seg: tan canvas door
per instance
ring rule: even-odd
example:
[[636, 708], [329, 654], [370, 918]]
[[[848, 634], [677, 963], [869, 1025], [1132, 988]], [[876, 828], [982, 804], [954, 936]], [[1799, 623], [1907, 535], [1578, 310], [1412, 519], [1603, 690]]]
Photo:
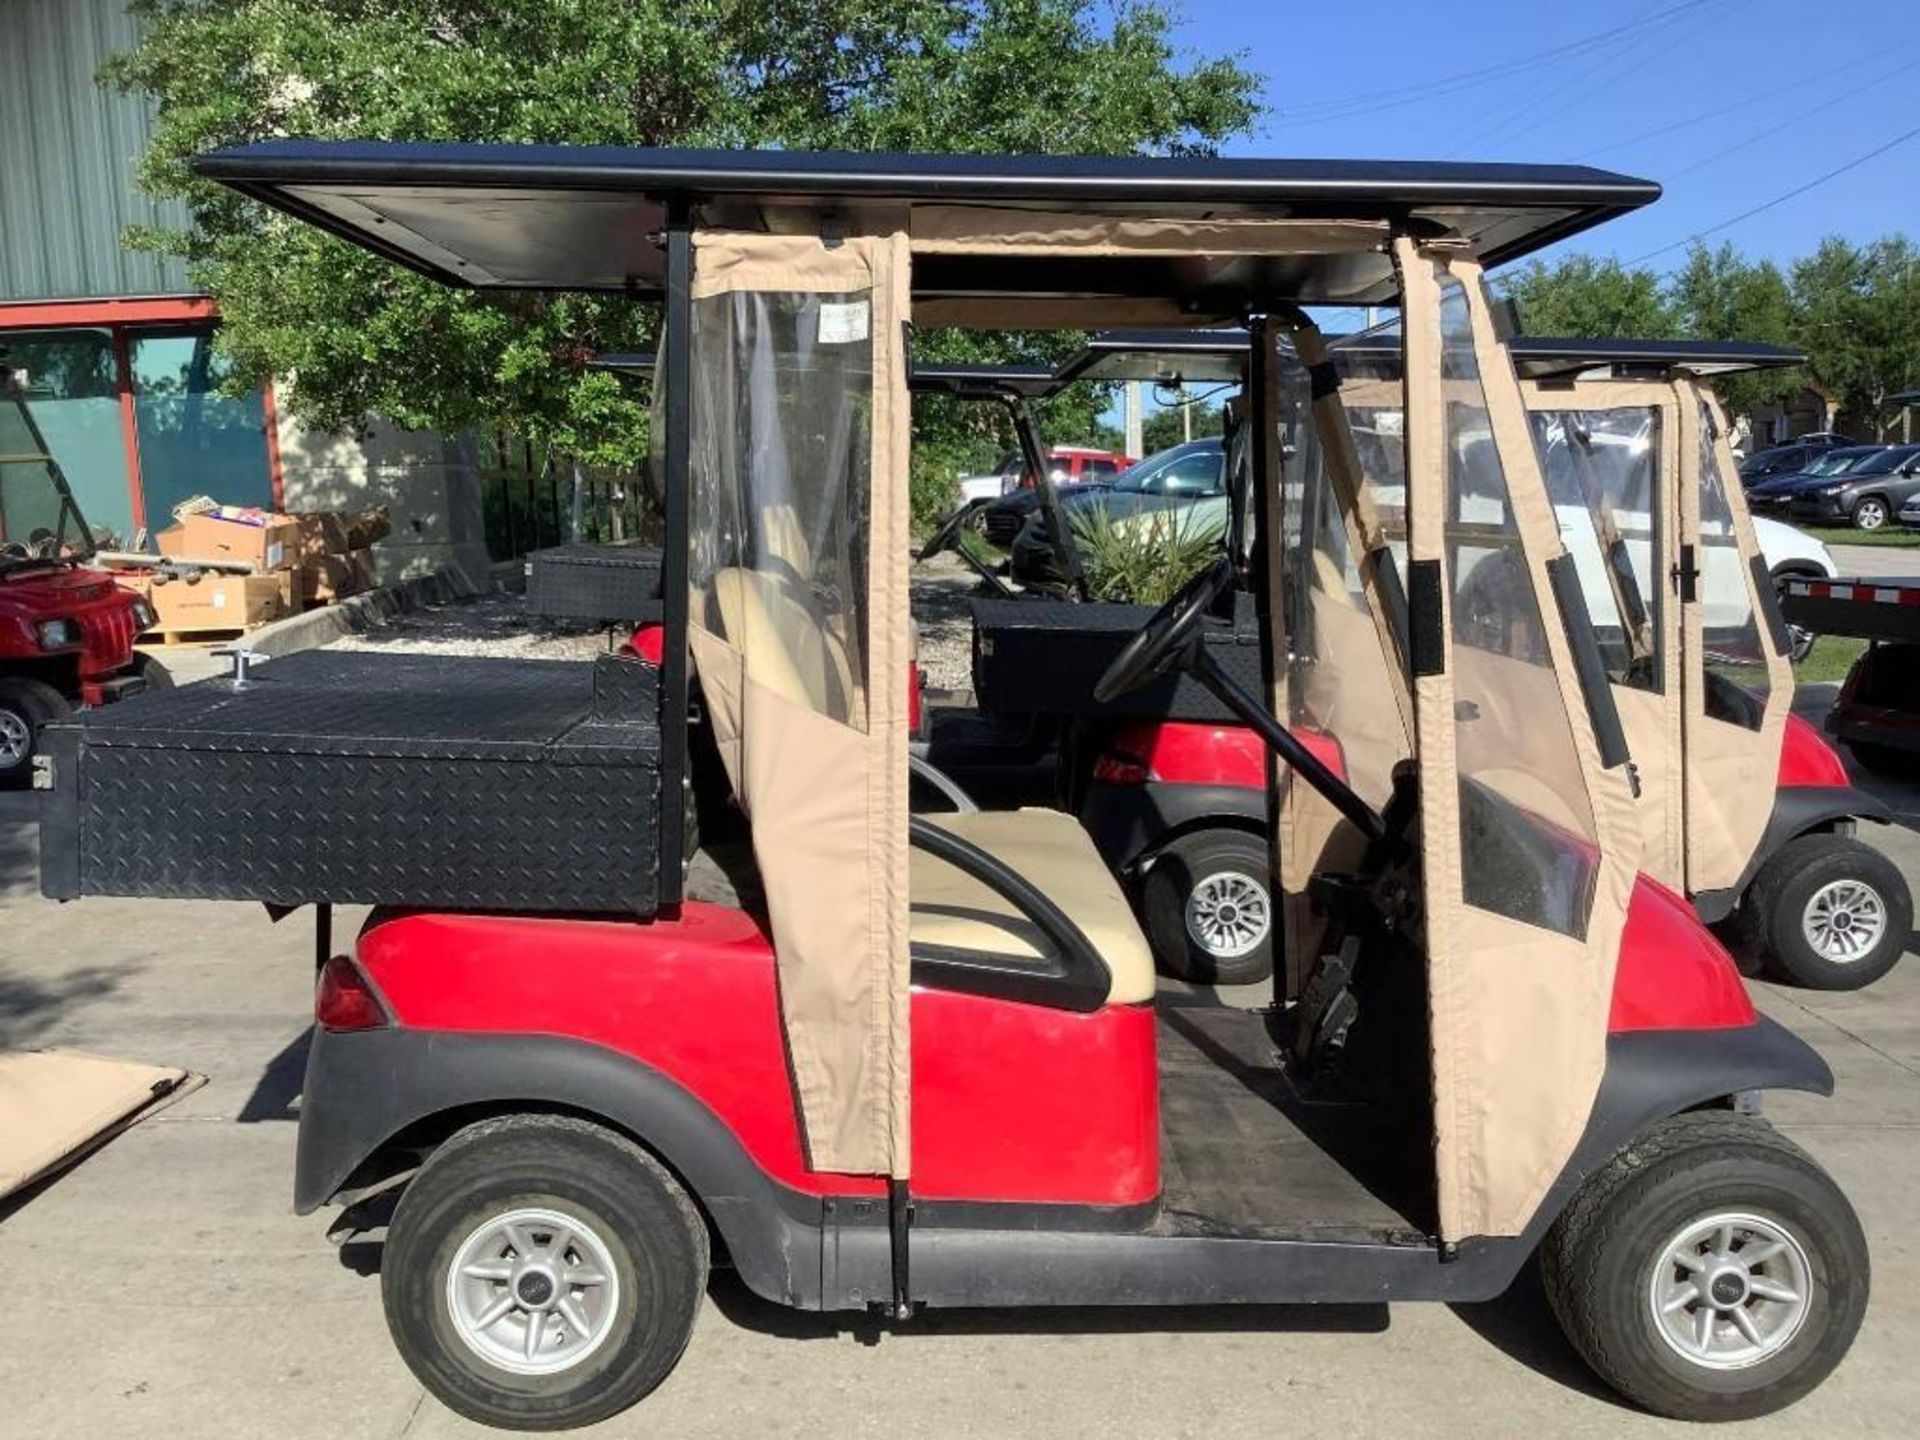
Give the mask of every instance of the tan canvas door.
[[1600, 645], [1639, 784], [1637, 803], [1642, 838], [1641, 871], [1679, 890], [1685, 882], [1681, 748], [1683, 693], [1680, 672], [1679, 611], [1670, 594], [1678, 521], [1678, 422], [1674, 391], [1663, 382], [1591, 380], [1569, 383], [1522, 383], [1531, 430], [1564, 547], [1573, 560]]
[[1774, 603], [1770, 585], [1756, 583], [1758, 549], [1717, 404], [1690, 381], [1675, 382], [1681, 432], [1680, 547], [1674, 582], [1680, 604], [1684, 698], [1684, 764], [1686, 891], [1697, 898], [1738, 884], [1763, 835], [1771, 810], [1793, 686], [1791, 666], [1764, 609]]
[[1602, 1077], [1613, 974], [1640, 843], [1626, 767], [1604, 770], [1548, 569], [1565, 558], [1510, 360], [1498, 342], [1477, 266], [1402, 240], [1396, 249], [1405, 296], [1410, 570], [1423, 876], [1433, 1073], [1437, 1202], [1443, 1238], [1520, 1233], [1577, 1145]]
[[809, 1163], [816, 1171], [908, 1175], [907, 725], [907, 406], [902, 342], [908, 275], [902, 235], [818, 237], [696, 233], [692, 313], [690, 643], [708, 714], [735, 793], [747, 814], [777, 955], [780, 1000]]

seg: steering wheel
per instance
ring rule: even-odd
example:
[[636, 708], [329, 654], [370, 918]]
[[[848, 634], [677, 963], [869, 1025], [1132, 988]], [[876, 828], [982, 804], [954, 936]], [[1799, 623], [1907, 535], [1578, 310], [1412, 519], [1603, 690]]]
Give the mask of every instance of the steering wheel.
[[1206, 616], [1234, 581], [1232, 560], [1224, 556], [1187, 583], [1150, 618], [1142, 631], [1132, 637], [1103, 673], [1093, 690], [1095, 700], [1104, 704], [1147, 685], [1172, 669], [1199, 640]]
[[949, 548], [956, 548], [959, 536], [966, 522], [986, 501], [977, 499], [966, 502], [940, 521], [915, 556], [916, 560], [923, 562]]

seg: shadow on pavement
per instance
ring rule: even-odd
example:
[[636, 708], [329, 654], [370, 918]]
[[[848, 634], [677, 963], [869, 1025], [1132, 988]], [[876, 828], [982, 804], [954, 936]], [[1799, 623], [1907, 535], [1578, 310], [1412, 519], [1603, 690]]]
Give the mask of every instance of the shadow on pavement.
[[298, 1119], [298, 1101], [302, 1093], [307, 1057], [313, 1030], [308, 1026], [269, 1061], [236, 1118], [237, 1123], [247, 1124], [269, 1121], [292, 1121]]
[[0, 972], [0, 1050], [31, 1048], [54, 1028], [68, 1009], [100, 999], [116, 990], [130, 967], [122, 966], [88, 966], [68, 973], [50, 982]]
[[1566, 1338], [1547, 1301], [1536, 1258], [1529, 1260], [1506, 1293], [1491, 1301], [1449, 1306], [1455, 1315], [1487, 1343], [1530, 1370], [1572, 1390], [1623, 1409], [1631, 1409], [1588, 1368]]
[[39, 795], [28, 791], [0, 791], [0, 902], [14, 895], [32, 895], [38, 892], [38, 831]]

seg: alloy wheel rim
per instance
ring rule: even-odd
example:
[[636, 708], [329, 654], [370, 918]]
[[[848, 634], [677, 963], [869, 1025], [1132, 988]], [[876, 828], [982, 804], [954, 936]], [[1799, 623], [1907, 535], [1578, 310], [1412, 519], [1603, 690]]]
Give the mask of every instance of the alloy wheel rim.
[[10, 709], [0, 709], [0, 767], [15, 768], [26, 761], [31, 745], [31, 729], [23, 717]]
[[1265, 939], [1271, 927], [1271, 901], [1265, 886], [1241, 872], [1225, 871], [1203, 877], [1190, 891], [1185, 907], [1185, 922], [1188, 935], [1196, 945], [1213, 958], [1229, 959], [1247, 955]]
[[1876, 502], [1867, 502], [1861, 506], [1856, 516], [1856, 522], [1860, 528], [1870, 530], [1879, 528], [1885, 521], [1885, 512]]
[[475, 1228], [458, 1248], [447, 1273], [446, 1298], [455, 1331], [470, 1350], [491, 1365], [518, 1375], [546, 1375], [575, 1367], [595, 1352], [611, 1334], [620, 1305], [620, 1281], [611, 1250], [592, 1228], [576, 1216], [548, 1208], [529, 1207], [490, 1217]]
[[1689, 1222], [1663, 1246], [1651, 1275], [1646, 1298], [1654, 1328], [1670, 1349], [1691, 1363], [1713, 1370], [1741, 1370], [1772, 1358], [1789, 1346], [1805, 1324], [1813, 1293], [1812, 1267], [1798, 1240], [1779, 1223], [1750, 1213], [1726, 1212]]
[[1809, 898], [1802, 919], [1803, 937], [1818, 954], [1830, 961], [1845, 964], [1862, 960], [1875, 949], [1887, 927], [1886, 908], [1878, 892], [1865, 882], [1855, 879], [1840, 879], [1825, 884]]

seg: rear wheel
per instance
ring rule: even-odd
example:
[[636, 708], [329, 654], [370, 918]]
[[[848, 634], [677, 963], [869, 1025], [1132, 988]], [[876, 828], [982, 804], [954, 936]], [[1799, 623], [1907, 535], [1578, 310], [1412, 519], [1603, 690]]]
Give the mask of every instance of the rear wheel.
[[1198, 983], [1249, 984], [1268, 978], [1272, 972], [1272, 940], [1275, 911], [1272, 897], [1268, 848], [1255, 837], [1237, 830], [1210, 829], [1179, 837], [1161, 852], [1147, 872], [1141, 898], [1146, 927], [1161, 972], [1177, 978]]
[[133, 673], [144, 679], [150, 691], [169, 690], [175, 687], [171, 674], [161, 662], [153, 656], [144, 652], [135, 652], [132, 663]]
[[1794, 1402], [1815, 1388], [1844, 1357], [1862, 1321], [1870, 1283], [1865, 1236], [1844, 1194], [1810, 1158], [1760, 1120], [1721, 1112], [1700, 1112], [1671, 1118], [1632, 1143], [1586, 1182], [1541, 1245], [1541, 1269], [1551, 1307], [1577, 1350], [1611, 1386], [1654, 1413], [1685, 1420], [1734, 1420], [1764, 1415]]
[[31, 778], [33, 757], [38, 752], [40, 732], [46, 724], [70, 717], [73, 708], [59, 691], [41, 681], [22, 677], [0, 678], [0, 790], [26, 787]]
[[451, 1409], [489, 1425], [532, 1430], [571, 1428], [609, 1417], [640, 1400], [675, 1366], [689, 1339], [707, 1277], [709, 1258], [706, 1224], [672, 1174], [638, 1146], [591, 1123], [566, 1117], [513, 1116], [476, 1123], [439, 1148], [409, 1185], [392, 1220], [382, 1265], [382, 1287], [389, 1327], [401, 1354], [420, 1381]]
[[1764, 864], [1742, 901], [1742, 917], [1750, 944], [1775, 976], [1816, 990], [1860, 989], [1881, 977], [1897, 963], [1910, 940], [1912, 899], [1902, 872], [1880, 852], [1851, 836], [1813, 834], [1791, 840]]

